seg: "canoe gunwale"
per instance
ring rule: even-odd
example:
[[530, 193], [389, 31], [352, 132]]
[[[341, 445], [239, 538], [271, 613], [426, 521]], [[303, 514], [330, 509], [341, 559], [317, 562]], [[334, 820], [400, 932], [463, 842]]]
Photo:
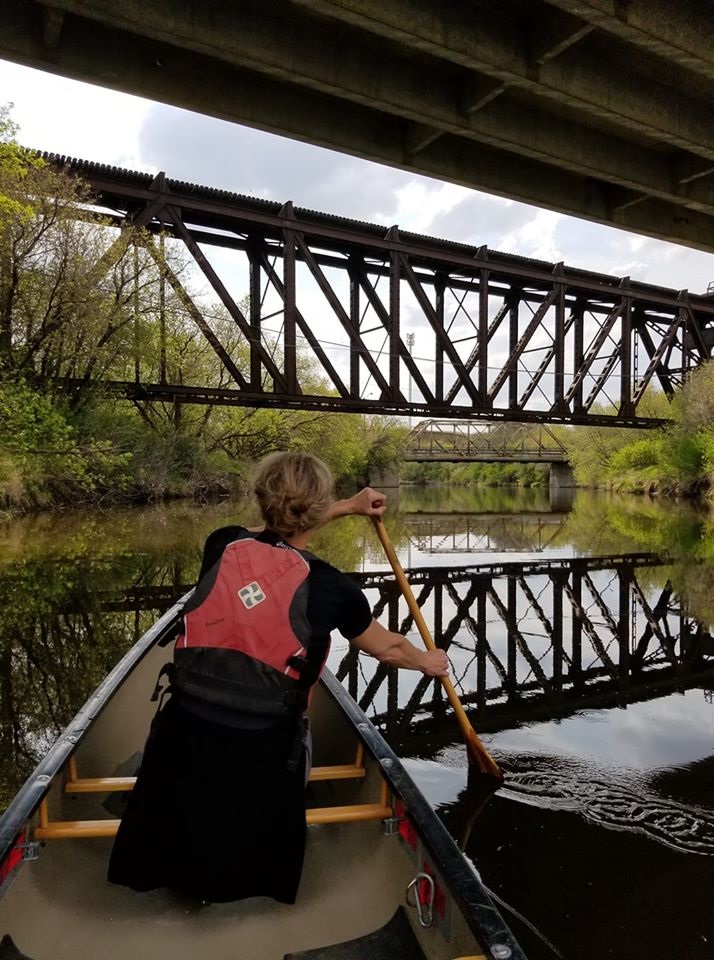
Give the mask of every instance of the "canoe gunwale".
[[440, 819], [398, 757], [363, 711], [329, 669], [324, 669], [321, 680], [380, 767], [380, 771], [390, 788], [402, 801], [422, 841], [428, 849], [434, 866], [448, 885], [450, 894], [457, 902], [469, 927], [489, 958], [493, 958], [492, 947], [505, 944], [511, 951], [509, 960], [528, 960], [474, 871]]

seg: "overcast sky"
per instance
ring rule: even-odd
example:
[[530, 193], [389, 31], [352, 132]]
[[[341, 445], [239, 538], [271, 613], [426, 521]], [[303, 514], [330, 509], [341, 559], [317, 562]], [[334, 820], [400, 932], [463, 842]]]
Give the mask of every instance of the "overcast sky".
[[292, 200], [299, 206], [391, 225], [449, 239], [582, 267], [700, 292], [714, 279], [714, 263], [711, 255], [513, 202], [218, 120], [0, 61], [0, 103], [14, 102], [13, 117], [21, 127], [20, 140], [28, 146], [144, 171], [165, 171], [169, 177], [281, 201]]

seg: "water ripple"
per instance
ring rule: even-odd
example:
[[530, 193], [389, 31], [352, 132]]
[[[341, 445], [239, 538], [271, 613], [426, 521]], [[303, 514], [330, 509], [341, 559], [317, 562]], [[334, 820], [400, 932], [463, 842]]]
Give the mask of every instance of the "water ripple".
[[501, 796], [549, 809], [572, 811], [606, 828], [637, 832], [681, 852], [714, 856], [714, 812], [698, 807], [664, 799], [647, 788], [646, 783], [638, 774], [610, 772], [594, 774], [591, 768], [558, 758], [520, 757], [503, 762], [508, 784], [501, 792]]

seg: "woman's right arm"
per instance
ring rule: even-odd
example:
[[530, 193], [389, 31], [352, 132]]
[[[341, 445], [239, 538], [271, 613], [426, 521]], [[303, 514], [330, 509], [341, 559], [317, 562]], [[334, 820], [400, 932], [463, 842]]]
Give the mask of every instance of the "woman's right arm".
[[388, 630], [373, 618], [367, 630], [350, 641], [352, 645], [383, 663], [403, 669], [420, 670], [425, 676], [448, 676], [449, 664], [446, 652], [440, 649], [431, 651], [419, 649], [402, 635]]

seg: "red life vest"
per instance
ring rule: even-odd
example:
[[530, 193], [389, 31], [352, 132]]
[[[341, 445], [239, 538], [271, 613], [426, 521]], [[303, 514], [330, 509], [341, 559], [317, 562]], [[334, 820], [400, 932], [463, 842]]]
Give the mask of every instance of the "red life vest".
[[[200, 581], [184, 609], [184, 627], [175, 644], [172, 686], [177, 694], [236, 711], [279, 717], [301, 713], [307, 706], [312, 685], [301, 678], [302, 669], [307, 665], [311, 631], [307, 616], [309, 561], [298, 551], [286, 545], [275, 546], [257, 541], [249, 533], [227, 545], [219, 559]], [[313, 668], [313, 686], [320, 673]]]

